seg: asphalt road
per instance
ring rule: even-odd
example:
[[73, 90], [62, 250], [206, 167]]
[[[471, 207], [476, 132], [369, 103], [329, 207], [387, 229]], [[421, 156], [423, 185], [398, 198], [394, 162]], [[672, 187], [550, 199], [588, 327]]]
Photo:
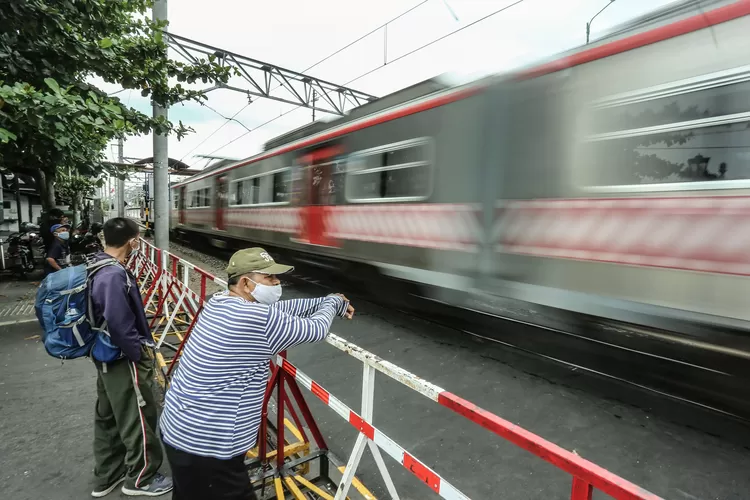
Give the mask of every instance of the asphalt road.
[[[748, 442], [746, 431], [727, 422], [721, 437], [689, 427], [684, 415], [695, 410], [672, 405], [666, 408], [655, 402], [638, 407], [619, 401], [618, 388], [569, 369], [543, 363], [529, 356], [473, 340], [449, 329], [362, 301], [353, 321], [336, 320], [333, 332], [571, 451], [667, 499], [747, 499], [750, 488], [750, 450], [739, 443]], [[0, 328], [0, 498], [11, 500], [87, 498], [91, 487], [91, 450], [95, 371], [88, 361], [76, 360], [62, 364], [47, 356], [37, 338], [38, 326], [27, 324]], [[559, 470], [379, 373], [376, 377], [374, 425], [473, 499], [569, 499], [571, 478]], [[289, 359], [354, 410], [360, 406], [362, 364], [324, 342], [291, 350]], [[305, 395], [331, 449], [346, 461], [356, 438], [356, 431], [313, 396]], [[389, 457], [384, 457], [403, 500], [438, 498], [429, 489]], [[358, 475], [381, 498], [386, 498], [378, 473], [367, 450]], [[296, 283], [284, 287], [285, 298], [328, 293], [317, 285]], [[209, 270], [220, 273], [221, 262], [204, 264]]]
[[[745, 472], [750, 464], [750, 430], [730, 420], [646, 393], [633, 396], [634, 388], [595, 377], [493, 344], [476, 340], [454, 330], [366, 302], [355, 302], [358, 311], [354, 321], [337, 320], [332, 330], [347, 339], [404, 368], [491, 411], [665, 498], [708, 499], [746, 498], [750, 480]], [[375, 425], [472, 498], [569, 498], [570, 477], [547, 464], [380, 374], [376, 376]], [[289, 358], [315, 380], [354, 409], [360, 406], [362, 364], [325, 343], [292, 350]], [[307, 397], [332, 450], [346, 461], [356, 438], [356, 431], [314, 397]], [[402, 498], [438, 498], [399, 465], [386, 457]], [[325, 282], [307, 283], [296, 277], [284, 287], [286, 297], [318, 295], [332, 292]], [[225, 262], [183, 247], [175, 247], [178, 253], [222, 277]], [[381, 497], [386, 497], [373, 462], [366, 451], [361, 476]], [[354, 295], [357, 290], [337, 290]]]

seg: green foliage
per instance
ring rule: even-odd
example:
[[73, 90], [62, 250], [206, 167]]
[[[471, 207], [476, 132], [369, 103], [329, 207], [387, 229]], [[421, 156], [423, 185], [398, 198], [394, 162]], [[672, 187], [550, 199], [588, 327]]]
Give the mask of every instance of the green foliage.
[[59, 199], [71, 205], [79, 210], [83, 199], [94, 194], [96, 188], [102, 186], [104, 181], [103, 178], [96, 179], [92, 177], [82, 175], [75, 173], [68, 174], [58, 173], [55, 183], [56, 194]]
[[[151, 0], [63, 0], [52, 2], [41, 0], [7, 1], [0, 2], [0, 144], [0, 163], [12, 170], [22, 172], [43, 171], [50, 180], [59, 171], [71, 170], [86, 175], [98, 174], [103, 169], [104, 149], [107, 143], [116, 138], [156, 131], [163, 134], [174, 133], [180, 138], [192, 130], [181, 123], [176, 124], [141, 113], [86, 82], [92, 75], [137, 91], [161, 105], [171, 105], [188, 100], [205, 99], [203, 93], [182, 87], [182, 82], [227, 82], [230, 70], [217, 64], [212, 57], [188, 64], [166, 59], [167, 48], [160, 30], [166, 25], [153, 23], [147, 16]], [[168, 77], [181, 82], [170, 87]]]

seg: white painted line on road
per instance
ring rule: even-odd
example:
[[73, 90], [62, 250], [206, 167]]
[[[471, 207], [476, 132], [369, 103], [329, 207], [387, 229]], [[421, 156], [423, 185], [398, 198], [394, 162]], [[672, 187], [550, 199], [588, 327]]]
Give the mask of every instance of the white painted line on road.
[[38, 323], [38, 320], [35, 318], [32, 318], [28, 319], [22, 319], [11, 321], [0, 322], [0, 327], [5, 326], [18, 324], [22, 324], [36, 322]]

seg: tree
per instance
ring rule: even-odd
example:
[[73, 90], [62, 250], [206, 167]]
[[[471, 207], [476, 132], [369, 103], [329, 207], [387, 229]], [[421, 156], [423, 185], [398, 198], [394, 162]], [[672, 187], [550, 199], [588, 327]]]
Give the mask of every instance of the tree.
[[81, 175], [77, 173], [58, 173], [55, 184], [57, 198], [66, 201], [74, 212], [74, 224], [80, 221], [80, 213], [84, 206], [84, 198], [94, 195], [96, 187], [101, 187], [104, 182], [104, 178], [97, 179]]
[[[70, 171], [85, 176], [97, 176], [105, 169], [122, 178], [125, 173], [103, 163], [106, 144], [113, 139], [155, 131], [160, 134], [175, 133], [179, 139], [191, 130], [181, 122], [176, 125], [164, 119], [155, 119], [123, 104], [117, 96], [111, 96], [87, 82], [87, 78], [96, 75], [108, 82], [121, 84], [125, 89], [136, 89], [157, 104], [169, 106], [189, 100], [205, 100], [204, 93], [184, 87], [182, 83], [208, 82], [227, 83], [231, 70], [216, 63], [213, 56], [187, 64], [164, 58], [167, 48], [160, 31], [167, 25], [153, 23], [147, 16], [152, 0], [64, 0], [53, 2], [41, 0], [0, 0], [0, 160], [0, 164], [13, 171], [34, 175], [40, 187], [44, 207], [48, 208], [54, 204], [54, 186], [57, 173]], [[170, 86], [168, 78], [178, 81]]]

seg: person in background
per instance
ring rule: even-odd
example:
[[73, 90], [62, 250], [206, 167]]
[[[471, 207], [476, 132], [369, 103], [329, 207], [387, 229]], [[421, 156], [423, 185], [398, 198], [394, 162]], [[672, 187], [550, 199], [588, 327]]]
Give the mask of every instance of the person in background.
[[43, 215], [40, 227], [40, 233], [44, 242], [44, 246], [45, 254], [50, 248], [55, 239], [50, 229], [54, 224], [61, 224], [62, 218], [64, 214], [61, 209], [53, 208], [47, 213]]
[[50, 229], [50, 233], [55, 237], [47, 251], [44, 267], [45, 277], [52, 273], [62, 269], [70, 264], [70, 254], [68, 241], [70, 235], [69, 230], [69, 226], [62, 224], [55, 224]]
[[[163, 462], [163, 451], [156, 435], [157, 419], [157, 403], [154, 396], [154, 344], [136, 279], [124, 266], [132, 252], [138, 249], [140, 234], [136, 223], [126, 218], [114, 218], [105, 222], [103, 229], [106, 245], [105, 249], [94, 256], [95, 261], [114, 258], [121, 264], [103, 267], [91, 279], [90, 292], [92, 324], [105, 325], [113, 346], [120, 349], [120, 359], [104, 364], [94, 360], [97, 370], [97, 396], [94, 426], [95, 487], [91, 495], [98, 498], [109, 494], [123, 482], [122, 493], [128, 496], [160, 496], [172, 491], [172, 480], [158, 472]], [[204, 499], [216, 498], [209, 495]]]
[[251, 248], [236, 252], [231, 258], [227, 269], [229, 290], [211, 296], [202, 311], [180, 357], [180, 362], [166, 396], [166, 404], [160, 421], [163, 441], [174, 479], [173, 500], [251, 500], [256, 498], [249, 480], [244, 462], [246, 452], [255, 446], [262, 417], [261, 412], [269, 370], [269, 361], [282, 351], [301, 344], [321, 341], [326, 337], [335, 315], [351, 319], [354, 311], [344, 295], [334, 294], [320, 298], [279, 301], [282, 291], [278, 275], [292, 271], [294, 267], [278, 264], [263, 248]]
[[90, 230], [84, 238], [87, 248], [92, 241], [100, 250], [103, 249], [102, 228], [103, 228], [102, 224], [97, 222], [91, 223]]

